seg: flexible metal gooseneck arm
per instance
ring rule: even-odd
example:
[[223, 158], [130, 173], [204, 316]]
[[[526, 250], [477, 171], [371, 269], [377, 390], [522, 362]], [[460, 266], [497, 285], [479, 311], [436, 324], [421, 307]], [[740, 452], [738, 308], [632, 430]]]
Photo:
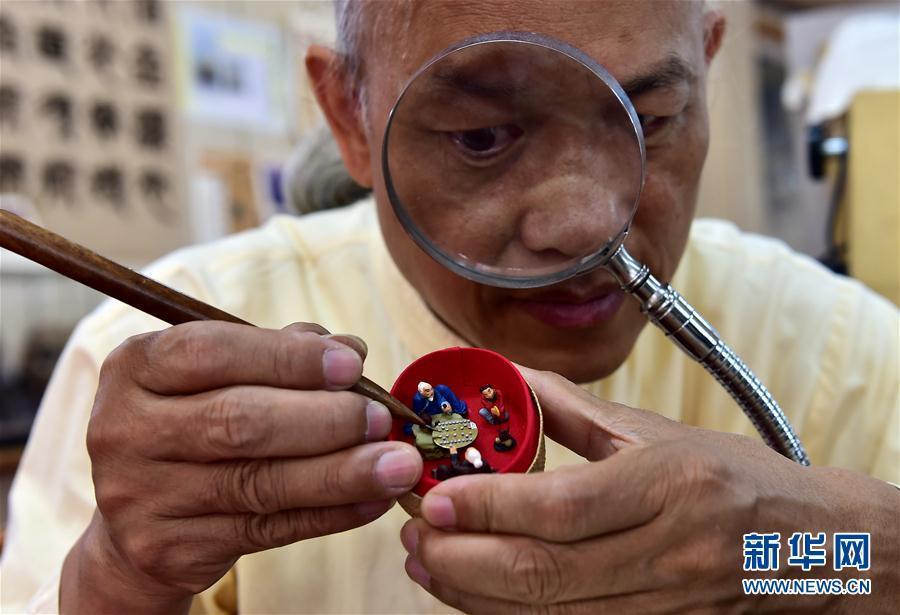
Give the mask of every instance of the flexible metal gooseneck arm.
[[803, 465], [809, 465], [807, 454], [784, 414], [765, 386], [722, 339], [711, 325], [672, 287], [657, 280], [650, 272], [649, 268], [635, 260], [621, 244], [606, 264], [607, 269], [615, 276], [624, 290], [636, 298], [650, 321], [658, 327], [683, 350], [710, 372], [740, 406], [769, 447]]

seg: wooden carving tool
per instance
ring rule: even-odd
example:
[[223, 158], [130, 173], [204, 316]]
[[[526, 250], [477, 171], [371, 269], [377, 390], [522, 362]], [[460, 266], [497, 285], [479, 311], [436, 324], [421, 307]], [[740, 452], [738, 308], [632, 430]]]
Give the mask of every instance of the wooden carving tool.
[[[141, 311], [173, 325], [191, 321], [212, 320], [248, 325], [252, 324], [235, 316], [172, 289], [7, 211], [0, 209], [0, 246]], [[363, 377], [350, 390], [384, 404], [394, 417], [423, 425], [424, 421], [409, 408], [371, 380]]]

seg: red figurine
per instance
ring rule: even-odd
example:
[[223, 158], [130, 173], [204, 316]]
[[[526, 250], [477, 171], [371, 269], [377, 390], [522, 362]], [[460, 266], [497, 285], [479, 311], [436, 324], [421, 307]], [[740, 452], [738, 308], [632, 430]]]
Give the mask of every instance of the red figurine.
[[509, 421], [509, 414], [504, 406], [502, 394], [500, 390], [494, 388], [491, 384], [487, 384], [480, 387], [481, 397], [481, 407], [479, 411], [479, 415], [492, 425], [496, 425]]

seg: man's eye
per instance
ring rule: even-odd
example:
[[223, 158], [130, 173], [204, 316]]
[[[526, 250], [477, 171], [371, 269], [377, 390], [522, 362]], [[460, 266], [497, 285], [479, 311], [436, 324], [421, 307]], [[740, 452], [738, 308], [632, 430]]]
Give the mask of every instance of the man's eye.
[[448, 133], [457, 148], [465, 155], [473, 158], [484, 159], [497, 155], [509, 147], [523, 134], [523, 130], [514, 124], [461, 131], [456, 131]]
[[643, 115], [639, 114], [638, 116], [645, 139], [648, 138], [658, 131], [665, 127], [666, 123], [671, 119], [669, 116], [665, 116]]

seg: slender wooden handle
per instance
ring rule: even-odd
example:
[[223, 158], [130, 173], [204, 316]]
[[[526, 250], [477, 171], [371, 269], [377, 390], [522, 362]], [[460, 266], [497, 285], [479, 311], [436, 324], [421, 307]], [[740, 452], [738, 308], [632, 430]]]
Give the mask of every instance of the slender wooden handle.
[[[0, 246], [42, 265], [54, 271], [170, 324], [175, 325], [191, 321], [211, 320], [250, 325], [251, 323], [177, 291], [97, 254], [92, 251], [5, 210], [0, 210]], [[384, 404], [395, 417], [421, 424], [423, 420], [407, 407], [374, 382], [363, 377], [351, 390]]]

